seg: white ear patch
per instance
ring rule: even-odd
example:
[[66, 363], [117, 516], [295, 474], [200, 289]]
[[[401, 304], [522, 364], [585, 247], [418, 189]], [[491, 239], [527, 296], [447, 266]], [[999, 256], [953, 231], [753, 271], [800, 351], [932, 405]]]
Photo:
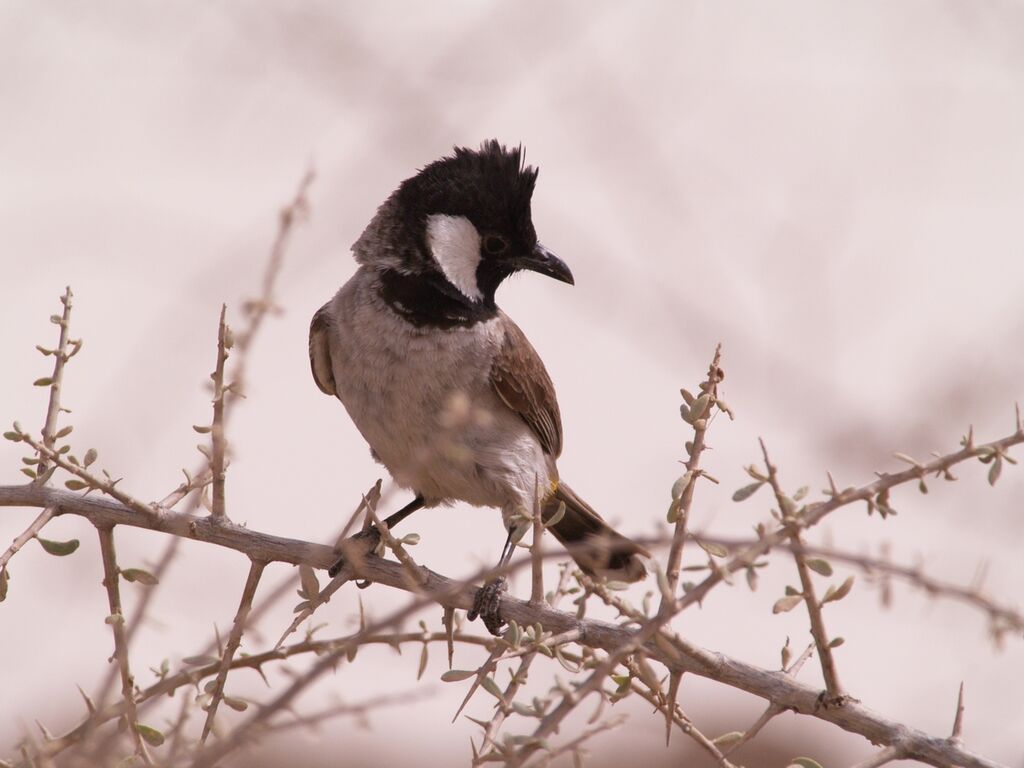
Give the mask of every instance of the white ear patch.
[[478, 300], [483, 297], [476, 280], [476, 274], [480, 259], [481, 236], [472, 223], [466, 217], [437, 214], [427, 217], [427, 241], [434, 258], [450, 283], [468, 298]]

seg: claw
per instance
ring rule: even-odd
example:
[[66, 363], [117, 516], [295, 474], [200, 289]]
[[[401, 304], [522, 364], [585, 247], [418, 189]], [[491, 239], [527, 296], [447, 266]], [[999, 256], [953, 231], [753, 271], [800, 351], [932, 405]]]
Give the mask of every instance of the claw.
[[472, 609], [467, 613], [467, 617], [471, 622], [479, 616], [490, 633], [494, 636], [499, 636], [506, 621], [500, 616], [500, 603], [502, 595], [507, 591], [507, 580], [502, 576], [488, 582], [477, 591]]
[[341, 548], [342, 554], [333, 566], [328, 569], [329, 576], [333, 578], [345, 567], [347, 557], [361, 558], [375, 551], [380, 544], [381, 538], [380, 533], [375, 527], [366, 529], [342, 542]]

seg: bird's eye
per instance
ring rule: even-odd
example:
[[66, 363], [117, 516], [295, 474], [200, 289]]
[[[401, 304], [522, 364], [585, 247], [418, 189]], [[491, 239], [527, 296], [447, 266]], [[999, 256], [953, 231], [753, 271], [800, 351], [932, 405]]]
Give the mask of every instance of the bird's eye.
[[483, 245], [486, 252], [490, 255], [497, 255], [503, 253], [508, 247], [508, 243], [506, 239], [499, 235], [489, 234], [484, 239]]

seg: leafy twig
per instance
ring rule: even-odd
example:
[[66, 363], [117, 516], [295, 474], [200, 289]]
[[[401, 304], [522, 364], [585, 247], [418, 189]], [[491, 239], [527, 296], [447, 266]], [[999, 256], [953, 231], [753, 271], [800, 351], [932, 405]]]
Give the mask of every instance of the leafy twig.
[[208, 736], [212, 729], [218, 707], [224, 696], [224, 688], [234, 655], [239, 647], [248, 616], [252, 607], [252, 602], [266, 563], [258, 560], [252, 560], [240, 602], [224, 652], [220, 661], [220, 666], [207, 711], [207, 715], [200, 740], [200, 746], [204, 745]]

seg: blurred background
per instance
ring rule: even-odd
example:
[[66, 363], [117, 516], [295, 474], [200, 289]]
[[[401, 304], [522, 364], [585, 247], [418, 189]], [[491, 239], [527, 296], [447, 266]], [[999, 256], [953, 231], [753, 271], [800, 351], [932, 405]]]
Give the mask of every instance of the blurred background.
[[[533, 206], [538, 234], [574, 269], [576, 288], [526, 275], [504, 286], [498, 299], [538, 347], [558, 388], [566, 435], [561, 474], [626, 534], [658, 535], [689, 429], [678, 417], [679, 387], [701, 382], [716, 343], [724, 343], [725, 397], [738, 419], [714, 423], [706, 466], [723, 484], [698, 488], [694, 529], [743, 536], [769, 515], [767, 493], [738, 505], [729, 500], [765, 438], [787, 488], [858, 485], [900, 465], [890, 454], [954, 450], [970, 422], [983, 440], [1012, 433], [1013, 402], [1024, 395], [1021, 216], [1024, 199], [1024, 7], [1013, 2], [528, 3], [8, 2], [0, 6], [0, 369], [0, 419], [41, 427], [47, 392], [30, 384], [51, 367], [32, 347], [55, 344], [59, 293], [70, 283], [76, 296], [72, 332], [86, 343], [66, 371], [64, 394], [76, 449], [98, 448], [101, 464], [141, 499], [162, 498], [198, 458], [192, 424], [207, 423], [219, 307], [239, 326], [242, 300], [255, 295], [279, 215], [309, 165], [316, 169], [311, 218], [296, 232], [278, 288], [282, 314], [269, 320], [252, 353], [247, 394], [229, 428], [228, 514], [256, 530], [327, 542], [380, 472], [340, 404], [319, 394], [309, 375], [306, 344], [309, 317], [355, 269], [348, 250], [387, 193], [426, 162], [489, 137], [524, 146], [541, 171]], [[978, 611], [897, 584], [891, 609], [862, 577], [850, 597], [827, 612], [841, 677], [851, 694], [889, 717], [942, 736], [949, 734], [960, 680], [967, 689], [966, 743], [996, 761], [1024, 767], [1024, 640], [1013, 635], [997, 650]], [[30, 545], [13, 560], [10, 596], [0, 610], [0, 756], [8, 755], [35, 718], [61, 733], [83, 714], [75, 684], [94, 689], [112, 652], [96, 537], [85, 520], [63, 517], [46, 529], [49, 538], [82, 538], [80, 552], [59, 560]], [[467, 765], [477, 726], [453, 717], [466, 684], [442, 684], [443, 652], [435, 649], [423, 681], [415, 683], [418, 653], [371, 647], [298, 701], [300, 713], [339, 697], [351, 703], [384, 694], [421, 698], [355, 719], [267, 738], [251, 765]], [[892, 498], [900, 516], [883, 521], [848, 507], [814, 531], [810, 540], [876, 556], [885, 542], [894, 560], [966, 586], [986, 567], [985, 590], [1002, 602], [1016, 604], [1024, 573], [1023, 473], [1010, 467], [992, 490], [975, 462], [924, 497], [908, 486]], [[131, 656], [141, 686], [165, 657], [177, 664], [230, 624], [246, 572], [244, 557], [188, 542], [159, 592]], [[797, 576], [780, 554], [753, 595], [741, 583], [682, 616], [677, 627], [695, 643], [773, 668], [787, 635], [798, 652], [810, 639], [803, 611], [772, 616], [771, 604]], [[504, 539], [497, 512], [459, 507], [416, 515], [417, 560], [454, 578], [496, 559]], [[809, 754], [827, 766], [849, 764], [873, 751], [866, 741], [809, 718], [778, 717], [737, 761], [767, 767]], [[593, 765], [677, 765], [690, 748], [678, 734], [666, 749], [661, 718], [628, 700], [629, 724], [594, 741]], [[705, 734], [744, 729], [759, 715], [763, 701], [687, 676], [679, 702]], [[118, 530], [121, 565], [146, 566], [164, 549], [163, 537]], [[352, 630], [359, 609], [352, 589], [316, 614], [336, 635]], [[359, 593], [370, 616], [382, 616], [407, 598], [378, 587]], [[242, 650], [262, 650], [291, 620], [287, 603]], [[34, 510], [0, 509], [0, 540], [8, 541], [31, 521]], [[0, 483], [20, 483], [18, 447], [0, 445]], [[266, 695], [257, 676], [235, 673], [228, 687], [239, 695]], [[456, 667], [481, 664], [481, 651], [459, 649]], [[542, 693], [553, 679], [537, 665], [530, 686]], [[481, 695], [466, 712], [487, 719], [491, 708]], [[290, 679], [278, 668], [267, 673], [277, 689]], [[821, 684], [814, 660], [800, 679]], [[387, 498], [387, 512], [405, 503], [400, 492]], [[439, 609], [422, 617], [437, 629]]]

